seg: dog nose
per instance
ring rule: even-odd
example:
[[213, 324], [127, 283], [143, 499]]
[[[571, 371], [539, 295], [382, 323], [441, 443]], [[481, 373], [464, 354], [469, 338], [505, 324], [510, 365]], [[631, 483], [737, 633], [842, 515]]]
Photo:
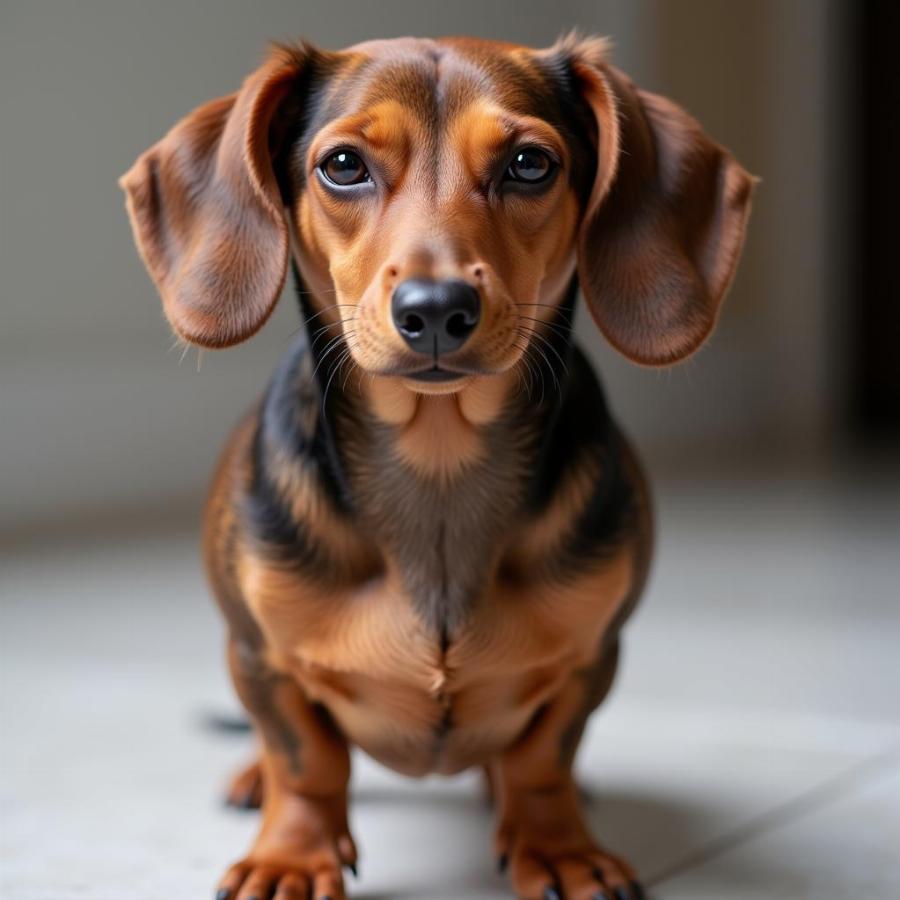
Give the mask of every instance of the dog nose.
[[480, 317], [480, 298], [477, 289], [463, 280], [455, 279], [438, 281], [425, 279], [408, 279], [397, 286], [392, 296], [392, 317], [396, 328], [410, 348], [418, 352], [437, 355], [459, 349], [475, 329]]

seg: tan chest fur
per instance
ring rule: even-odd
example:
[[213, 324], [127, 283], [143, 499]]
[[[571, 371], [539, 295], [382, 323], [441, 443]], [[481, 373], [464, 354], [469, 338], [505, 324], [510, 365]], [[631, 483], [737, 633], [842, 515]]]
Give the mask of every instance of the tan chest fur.
[[485, 760], [522, 731], [536, 711], [573, 671], [594, 659], [601, 636], [625, 600], [633, 579], [632, 555], [628, 548], [569, 585], [491, 583], [462, 629], [446, 647], [425, 627], [399, 578], [387, 573], [332, 594], [246, 554], [239, 565], [242, 590], [280, 665], [293, 673], [311, 699], [324, 704], [348, 738], [386, 765], [409, 774], [452, 773]]

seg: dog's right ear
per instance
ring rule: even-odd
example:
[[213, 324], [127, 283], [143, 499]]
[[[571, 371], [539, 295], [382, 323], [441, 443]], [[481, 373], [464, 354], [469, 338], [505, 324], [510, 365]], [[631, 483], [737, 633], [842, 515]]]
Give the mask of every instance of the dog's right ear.
[[579, 282], [595, 322], [610, 343], [631, 360], [646, 365], [666, 365], [685, 358], [700, 346], [713, 329], [722, 300], [733, 277], [742, 248], [754, 180], [729, 153], [704, 133], [698, 122], [671, 100], [637, 89], [630, 80], [606, 61], [604, 41], [567, 38], [550, 51], [568, 65], [576, 88], [595, 119], [597, 165], [593, 189], [585, 207], [578, 243]]
[[131, 169], [120, 179], [139, 252], [161, 295], [166, 316], [178, 335], [192, 343], [206, 347], [227, 347], [248, 338], [262, 326], [276, 304], [284, 282], [289, 252], [289, 236], [285, 211], [272, 163], [273, 131], [279, 107], [299, 86], [310, 51], [305, 48], [278, 51], [244, 83], [239, 92], [210, 102], [181, 120], [164, 138], [140, 156]]

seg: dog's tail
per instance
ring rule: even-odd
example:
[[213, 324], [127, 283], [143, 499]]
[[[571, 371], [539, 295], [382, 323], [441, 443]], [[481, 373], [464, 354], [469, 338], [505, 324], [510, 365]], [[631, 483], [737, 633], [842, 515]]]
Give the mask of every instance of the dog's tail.
[[244, 734], [252, 731], [252, 725], [249, 719], [237, 713], [224, 713], [216, 711], [203, 712], [200, 718], [200, 724], [205, 731], [220, 734]]

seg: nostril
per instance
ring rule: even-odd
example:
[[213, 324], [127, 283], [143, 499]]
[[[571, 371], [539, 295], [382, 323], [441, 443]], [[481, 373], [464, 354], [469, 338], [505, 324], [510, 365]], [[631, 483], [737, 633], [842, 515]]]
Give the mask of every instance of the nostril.
[[476, 324], [472, 317], [463, 312], [457, 312], [448, 317], [445, 326], [446, 333], [454, 338], [460, 339], [466, 337], [472, 330]]
[[476, 287], [460, 280], [437, 281], [423, 278], [406, 280], [396, 287], [391, 298], [391, 314], [394, 327], [405, 342], [415, 351], [435, 355], [455, 351], [467, 341], [479, 322], [480, 298]]
[[419, 315], [413, 314], [407, 314], [399, 325], [401, 331], [410, 337], [417, 337], [425, 330], [425, 322]]

